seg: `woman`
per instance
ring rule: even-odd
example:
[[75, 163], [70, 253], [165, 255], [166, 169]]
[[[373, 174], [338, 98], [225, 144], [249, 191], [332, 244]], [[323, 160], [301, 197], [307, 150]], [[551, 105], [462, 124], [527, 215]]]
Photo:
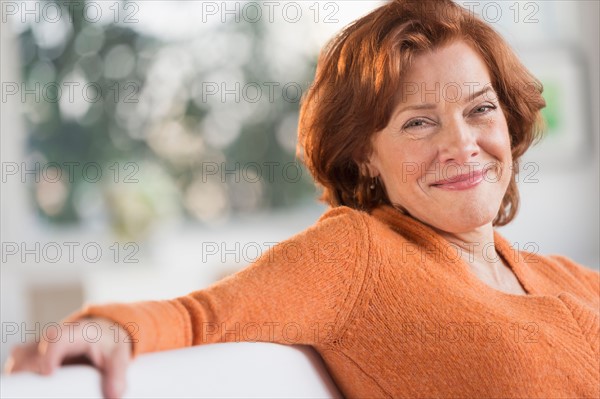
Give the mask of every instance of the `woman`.
[[[518, 194], [515, 178], [519, 158], [540, 135], [541, 85], [520, 63], [504, 41], [490, 27], [449, 0], [431, 2], [393, 1], [356, 21], [331, 41], [321, 54], [315, 83], [302, 104], [299, 128], [299, 153], [324, 192], [321, 199], [332, 206], [313, 226], [272, 248], [249, 267], [207, 288], [173, 300], [88, 306], [64, 320], [75, 324], [74, 343], [63, 337], [17, 348], [7, 366], [8, 371], [30, 370], [48, 374], [65, 360], [84, 354], [104, 373], [103, 390], [106, 397], [122, 395], [126, 365], [137, 354], [201, 344], [241, 340], [311, 345], [320, 353], [340, 390], [347, 397], [496, 397], [511, 398], [600, 397], [600, 274], [560, 256], [543, 256], [516, 250], [493, 228], [511, 222], [518, 209]], [[101, 323], [106, 332], [98, 344], [77, 338], [87, 318]], [[113, 321], [119, 324], [121, 336], [133, 339], [114, 341]]]

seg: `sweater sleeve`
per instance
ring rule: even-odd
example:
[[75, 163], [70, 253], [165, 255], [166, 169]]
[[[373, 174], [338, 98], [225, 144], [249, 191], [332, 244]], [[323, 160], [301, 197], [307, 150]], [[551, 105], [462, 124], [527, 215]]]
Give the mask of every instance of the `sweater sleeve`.
[[364, 235], [366, 224], [353, 210], [335, 208], [326, 212], [315, 225], [272, 247], [246, 268], [217, 282], [206, 288], [169, 300], [86, 305], [63, 321], [74, 321], [88, 317], [102, 317], [118, 323], [127, 330], [131, 339], [133, 358], [142, 353], [166, 350], [208, 343], [248, 341], [274, 342], [286, 344], [300, 344], [317, 346], [334, 339], [347, 319], [362, 286], [365, 274], [366, 258]]
[[584, 285], [590, 289], [598, 296], [600, 296], [600, 272], [590, 268], [581, 265], [562, 255], [551, 255], [548, 257], [562, 265]]

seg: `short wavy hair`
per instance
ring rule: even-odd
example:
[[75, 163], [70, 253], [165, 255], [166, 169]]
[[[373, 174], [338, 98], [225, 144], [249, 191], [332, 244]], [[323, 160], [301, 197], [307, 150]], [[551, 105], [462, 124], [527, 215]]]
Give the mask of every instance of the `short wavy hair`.
[[540, 110], [546, 105], [542, 96], [543, 86], [524, 66], [503, 38], [490, 26], [473, 13], [449, 0], [394, 0], [380, 7], [349, 25], [324, 46], [319, 56], [314, 83], [302, 98], [299, 118], [297, 156], [306, 166], [314, 178], [316, 185], [324, 190], [319, 200], [334, 207], [343, 205], [368, 211], [383, 203], [392, 205], [381, 183], [370, 191], [371, 178], [361, 173], [361, 167], [372, 150], [371, 137], [387, 125], [397, 101], [401, 78], [416, 55], [462, 39], [481, 55], [489, 70], [492, 84], [507, 118], [513, 161], [512, 178], [492, 225], [499, 226], [509, 223], [518, 212], [519, 196], [516, 179], [520, 158], [530, 146], [541, 138], [544, 125]]

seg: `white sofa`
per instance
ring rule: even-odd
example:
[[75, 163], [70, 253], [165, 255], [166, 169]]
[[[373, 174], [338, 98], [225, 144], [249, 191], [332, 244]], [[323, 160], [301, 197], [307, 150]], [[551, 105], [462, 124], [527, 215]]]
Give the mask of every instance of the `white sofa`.
[[[219, 397], [258, 398], [342, 398], [326, 370], [321, 358], [312, 348], [305, 346], [289, 346], [270, 343], [258, 343], [240, 342], [213, 344], [141, 355], [129, 365], [127, 377], [128, 388], [123, 398], [215, 398]], [[17, 373], [10, 375], [1, 375], [0, 398], [101, 398], [100, 374], [90, 366], [63, 366], [51, 376], [43, 376], [31, 373]]]

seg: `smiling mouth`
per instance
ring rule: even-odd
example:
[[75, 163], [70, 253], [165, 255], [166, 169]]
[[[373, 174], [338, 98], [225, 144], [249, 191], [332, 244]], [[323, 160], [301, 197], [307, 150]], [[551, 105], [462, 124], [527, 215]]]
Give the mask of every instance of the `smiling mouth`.
[[440, 180], [430, 185], [433, 187], [449, 190], [462, 190], [471, 188], [476, 186], [483, 181], [487, 169], [485, 170], [473, 171], [469, 173], [458, 175], [451, 178]]

